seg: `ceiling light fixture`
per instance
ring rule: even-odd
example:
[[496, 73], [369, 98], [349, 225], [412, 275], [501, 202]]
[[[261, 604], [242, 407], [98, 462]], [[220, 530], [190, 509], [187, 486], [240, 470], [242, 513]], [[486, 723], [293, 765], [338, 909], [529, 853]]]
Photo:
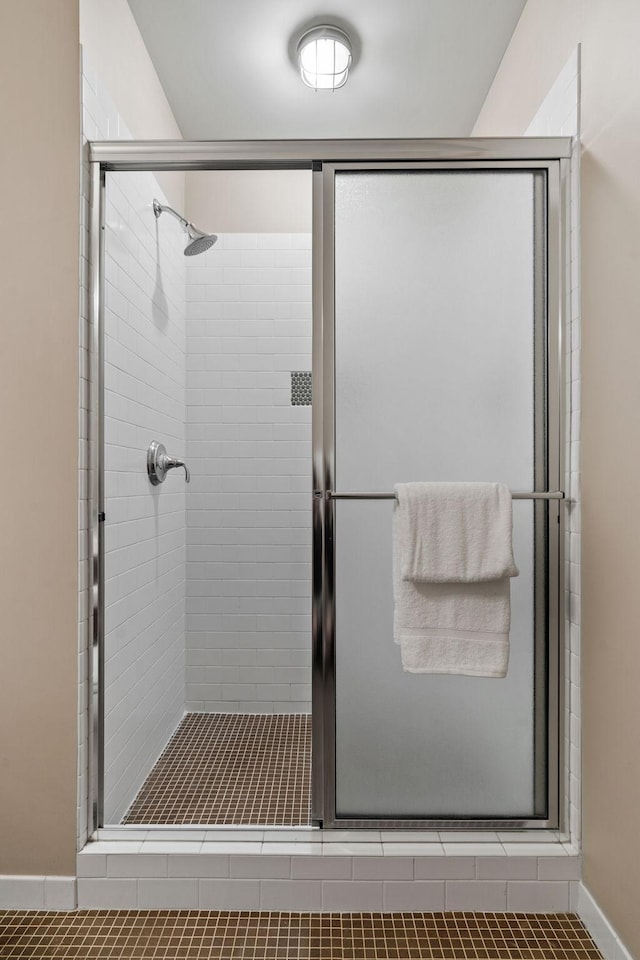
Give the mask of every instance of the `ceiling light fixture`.
[[346, 33], [335, 26], [321, 25], [310, 29], [303, 34], [297, 45], [297, 56], [301, 77], [305, 84], [317, 90], [335, 90], [346, 83], [352, 62], [352, 48], [350, 39]]

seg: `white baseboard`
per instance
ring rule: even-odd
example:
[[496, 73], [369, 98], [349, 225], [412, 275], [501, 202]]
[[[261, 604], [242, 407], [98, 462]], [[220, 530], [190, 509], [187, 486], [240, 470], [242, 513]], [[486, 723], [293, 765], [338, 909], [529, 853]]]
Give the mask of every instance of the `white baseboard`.
[[2, 875], [0, 879], [0, 909], [23, 910], [53, 910], [68, 911], [76, 909], [77, 903], [76, 878], [63, 876], [14, 876]]
[[594, 941], [606, 960], [635, 960], [626, 948], [593, 897], [582, 882], [579, 885], [577, 913], [587, 928]]

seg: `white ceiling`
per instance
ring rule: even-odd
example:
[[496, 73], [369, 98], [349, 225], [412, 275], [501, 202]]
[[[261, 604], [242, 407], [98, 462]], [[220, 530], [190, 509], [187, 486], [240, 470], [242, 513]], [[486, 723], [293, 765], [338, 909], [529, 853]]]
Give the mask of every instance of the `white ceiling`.
[[[334, 0], [326, 6], [317, 0], [128, 0], [184, 138], [191, 139], [233, 139], [399, 137], [453, 137], [469, 135], [526, 0]], [[301, 84], [294, 65], [295, 44], [306, 25], [328, 21], [344, 28], [354, 40], [355, 64], [346, 86], [333, 93], [317, 93]]]

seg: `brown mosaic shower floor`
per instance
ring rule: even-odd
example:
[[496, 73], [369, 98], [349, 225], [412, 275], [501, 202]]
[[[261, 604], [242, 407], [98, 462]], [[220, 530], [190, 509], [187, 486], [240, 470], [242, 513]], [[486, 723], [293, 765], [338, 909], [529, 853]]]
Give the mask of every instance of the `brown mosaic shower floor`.
[[601, 956], [580, 920], [573, 914], [552, 915], [447, 913], [433, 914], [341, 914], [233, 913], [185, 911], [90, 911], [70, 913], [12, 911], [0, 912], [0, 956], [5, 960], [22, 960], [38, 958], [108, 958], [112, 960], [156, 960], [180, 957], [184, 960], [360, 960], [468, 960], [601, 960]]
[[191, 713], [186, 715], [147, 778], [122, 822], [126, 824], [277, 825], [287, 826], [308, 825], [310, 821], [311, 771], [311, 716], [299, 714], [215, 714]]

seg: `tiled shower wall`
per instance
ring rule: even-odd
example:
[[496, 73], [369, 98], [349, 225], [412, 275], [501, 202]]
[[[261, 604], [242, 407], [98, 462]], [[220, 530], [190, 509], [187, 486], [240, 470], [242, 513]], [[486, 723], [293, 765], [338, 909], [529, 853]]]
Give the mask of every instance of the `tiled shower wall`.
[[187, 413], [188, 457], [192, 475], [187, 504], [187, 709], [199, 711], [306, 712], [310, 709], [311, 515], [311, 407], [291, 404], [291, 372], [311, 370], [311, 236], [306, 234], [227, 234], [207, 253], [191, 260], [187, 268]]
[[573, 843], [579, 844], [581, 832], [580, 707], [581, 674], [580, 669], [581, 626], [580, 609], [581, 604], [580, 441], [581, 382], [580, 377], [581, 316], [580, 287], [580, 139], [580, 46], [571, 56], [525, 132], [526, 136], [567, 136], [575, 138], [571, 159], [570, 220], [566, 227], [570, 251], [570, 261], [565, 278], [564, 331], [566, 356], [565, 375], [565, 471], [564, 488], [569, 499], [565, 507], [567, 524], [565, 544], [565, 677], [563, 730], [565, 761], [569, 771], [568, 786], [563, 799], [563, 816]]
[[186, 521], [184, 472], [172, 471], [163, 485], [152, 487], [146, 473], [146, 452], [151, 440], [161, 441], [173, 455], [185, 455], [185, 346], [184, 265], [182, 233], [176, 221], [167, 215], [156, 222], [151, 201], [160, 194], [156, 179], [149, 173], [111, 174], [107, 179], [105, 254], [105, 647], [105, 821], [118, 823], [184, 713], [184, 685]]
[[91, 452], [90, 437], [97, 438], [97, 415], [91, 409], [90, 386], [91, 366], [93, 361], [94, 333], [90, 320], [89, 295], [90, 256], [95, 258], [96, 252], [90, 250], [89, 235], [90, 199], [91, 189], [88, 156], [88, 141], [131, 137], [111, 98], [101, 82], [87, 49], [81, 48], [82, 76], [81, 197], [80, 252], [79, 279], [80, 293], [79, 344], [79, 528], [78, 532], [79, 576], [79, 618], [78, 641], [79, 650], [77, 840], [79, 850], [86, 844], [89, 833], [89, 743], [90, 607], [90, 490], [92, 479], [90, 468]]

